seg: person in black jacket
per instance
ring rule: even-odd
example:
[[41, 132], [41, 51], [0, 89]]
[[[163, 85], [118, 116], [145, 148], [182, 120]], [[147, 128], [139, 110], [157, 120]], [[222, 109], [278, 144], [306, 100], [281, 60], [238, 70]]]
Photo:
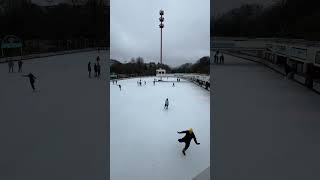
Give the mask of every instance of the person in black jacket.
[[19, 67], [18, 72], [22, 72], [22, 66], [23, 62], [20, 60], [18, 62], [18, 69]]
[[91, 77], [91, 62], [89, 60], [88, 67], [88, 73], [90, 79]]
[[169, 103], [168, 97], [167, 99], [166, 97], [164, 109], [168, 109]]
[[100, 77], [101, 71], [101, 67], [99, 63], [97, 63], [97, 76]]
[[224, 64], [224, 55], [222, 53], [220, 56], [220, 64]]
[[29, 75], [23, 75], [23, 77], [28, 77], [32, 88], [33, 90], [34, 92], [35, 90], [35, 85], [34, 87], [35, 79], [38, 79], [31, 73], [27, 74]]
[[97, 77], [97, 64], [95, 62], [94, 67], [94, 77]]
[[189, 129], [184, 131], [178, 132], [176, 132], [180, 134], [185, 133], [186, 135], [182, 138], [177, 140], [181, 143], [184, 142], [185, 144], [185, 146], [183, 150], [182, 151], [183, 154], [186, 155], [185, 152], [189, 147], [190, 145], [191, 140], [194, 139], [195, 143], [198, 145], [199, 145], [201, 144], [197, 142], [195, 134], [193, 133], [193, 129], [191, 128]]

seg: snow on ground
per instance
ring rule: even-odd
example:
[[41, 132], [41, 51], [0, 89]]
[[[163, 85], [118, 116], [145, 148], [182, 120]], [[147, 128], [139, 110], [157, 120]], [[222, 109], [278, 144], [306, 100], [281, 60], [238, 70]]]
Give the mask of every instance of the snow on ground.
[[[105, 78], [106, 64], [106, 51], [90, 52], [62, 55], [36, 59], [25, 61], [23, 67], [24, 74], [31, 72], [38, 77], [35, 84], [39, 92], [33, 93], [27, 78], [21, 77], [21, 73], [8, 73], [8, 64], [0, 64], [0, 140], [1, 144], [0, 153], [0, 179], [22, 179], [45, 180], [96, 179], [106, 179], [106, 148], [105, 144], [107, 135], [106, 126], [108, 116], [106, 111], [107, 97], [106, 89], [108, 85]], [[95, 62], [98, 54], [101, 58], [102, 79], [89, 79], [87, 73], [87, 61]], [[17, 71], [17, 63], [15, 63], [15, 72]]]
[[260, 64], [252, 62], [231, 56], [225, 55], [225, 65], [214, 65], [210, 68], [214, 78], [214, 94], [212, 102], [213, 109], [212, 118], [215, 134], [212, 138], [214, 142], [213, 150], [214, 156], [212, 167], [214, 167], [213, 174], [215, 179], [231, 180], [235, 179], [258, 180], [282, 180], [286, 179], [295, 180], [305, 179], [312, 180], [316, 180], [320, 179], [319, 163], [320, 161], [320, 95], [291, 80], [287, 80], [280, 74]]
[[[111, 180], [117, 180], [130, 179], [139, 180], [143, 179], [164, 180], [189, 180], [193, 178], [205, 169], [210, 165], [210, 93], [202, 88], [192, 83], [185, 81], [175, 82], [175, 87], [172, 87], [172, 82], [157, 82], [155, 87], [152, 82], [154, 77], [142, 78], [142, 82], [146, 81], [148, 85], [137, 86], [138, 78], [122, 80], [117, 82], [122, 86], [121, 92], [118, 86], [110, 83], [110, 124], [111, 134], [110, 144], [111, 148], [110, 153]], [[182, 151], [184, 144], [176, 141], [184, 136], [176, 132], [188, 129], [193, 128], [197, 139], [201, 144], [197, 145], [192, 141], [190, 147], [187, 151], [187, 155], [183, 157]], [[169, 110], [164, 110], [165, 98], [169, 98]], [[163, 80], [176, 81], [175, 77]]]

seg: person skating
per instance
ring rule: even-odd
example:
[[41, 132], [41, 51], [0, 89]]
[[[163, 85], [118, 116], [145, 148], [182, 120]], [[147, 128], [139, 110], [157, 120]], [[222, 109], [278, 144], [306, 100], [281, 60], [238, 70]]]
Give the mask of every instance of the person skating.
[[18, 62], [18, 72], [22, 72], [22, 65], [23, 63], [20, 59]]
[[153, 85], [155, 85], [155, 81], [153, 81]]
[[166, 97], [164, 109], [168, 109], [169, 103], [168, 97], [167, 99]]
[[172, 86], [175, 87], [175, 86], [174, 82]]
[[218, 64], [218, 56], [217, 52], [214, 56], [214, 63], [217, 64]]
[[8, 73], [12, 72], [11, 71], [11, 61], [8, 61]]
[[35, 91], [35, 89], [34, 82], [35, 84], [35, 79], [38, 79], [31, 73], [27, 74], [29, 75], [23, 75], [23, 77], [28, 77], [30, 82], [31, 88], [32, 86], [33, 91]]
[[88, 75], [90, 79], [91, 77], [91, 62], [89, 60], [88, 65], [87, 69], [88, 67]]
[[9, 70], [9, 74], [11, 72], [13, 72], [14, 64], [14, 62], [10, 60], [8, 63]]
[[98, 55], [96, 59], [97, 63], [99, 63], [100, 59], [100, 57]]
[[224, 56], [225, 55], [221, 54], [220, 59], [220, 64], [224, 64]]
[[146, 85], [146, 81], [144, 81], [144, 85]]
[[119, 83], [118, 87], [119, 85], [120, 92], [121, 90], [121, 85]]
[[176, 133], [180, 134], [185, 133], [186, 135], [182, 138], [177, 140], [181, 143], [184, 142], [185, 144], [185, 146], [182, 151], [183, 154], [186, 155], [185, 151], [189, 148], [190, 144], [192, 139], [194, 139], [194, 142], [198, 145], [200, 145], [200, 143], [198, 143], [195, 135], [193, 132], [193, 129], [191, 128], [189, 129], [184, 131], [178, 132]]
[[94, 77], [97, 77], [97, 64], [95, 62], [94, 67]]
[[101, 67], [99, 63], [97, 63], [97, 76], [100, 77], [101, 71]]
[[285, 78], [287, 79], [289, 75], [290, 71], [291, 73], [291, 68], [287, 62], [285, 64], [285, 74], [286, 74]]
[[11, 72], [14, 72], [14, 65], [15, 65], [14, 61], [11, 61], [12, 65], [11, 63]]

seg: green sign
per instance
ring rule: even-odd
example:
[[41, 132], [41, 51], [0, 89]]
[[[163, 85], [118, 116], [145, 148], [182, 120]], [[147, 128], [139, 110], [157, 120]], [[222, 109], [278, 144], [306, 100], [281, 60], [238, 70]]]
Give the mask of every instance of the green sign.
[[2, 40], [1, 43], [1, 47], [2, 49], [17, 48], [22, 48], [22, 41], [17, 37], [13, 35], [7, 35], [9, 36], [5, 36]]

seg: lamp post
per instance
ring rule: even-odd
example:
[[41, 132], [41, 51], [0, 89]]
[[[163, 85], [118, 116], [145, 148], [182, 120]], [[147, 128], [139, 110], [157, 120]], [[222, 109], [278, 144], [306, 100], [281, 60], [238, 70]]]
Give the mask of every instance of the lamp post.
[[164, 23], [163, 25], [164, 19], [163, 14], [164, 16], [164, 11], [162, 10], [161, 9], [159, 13], [160, 15], [160, 19], [159, 17], [160, 25], [159, 26], [161, 31], [161, 35], [160, 50], [160, 63], [162, 67], [162, 30], [164, 27]]

